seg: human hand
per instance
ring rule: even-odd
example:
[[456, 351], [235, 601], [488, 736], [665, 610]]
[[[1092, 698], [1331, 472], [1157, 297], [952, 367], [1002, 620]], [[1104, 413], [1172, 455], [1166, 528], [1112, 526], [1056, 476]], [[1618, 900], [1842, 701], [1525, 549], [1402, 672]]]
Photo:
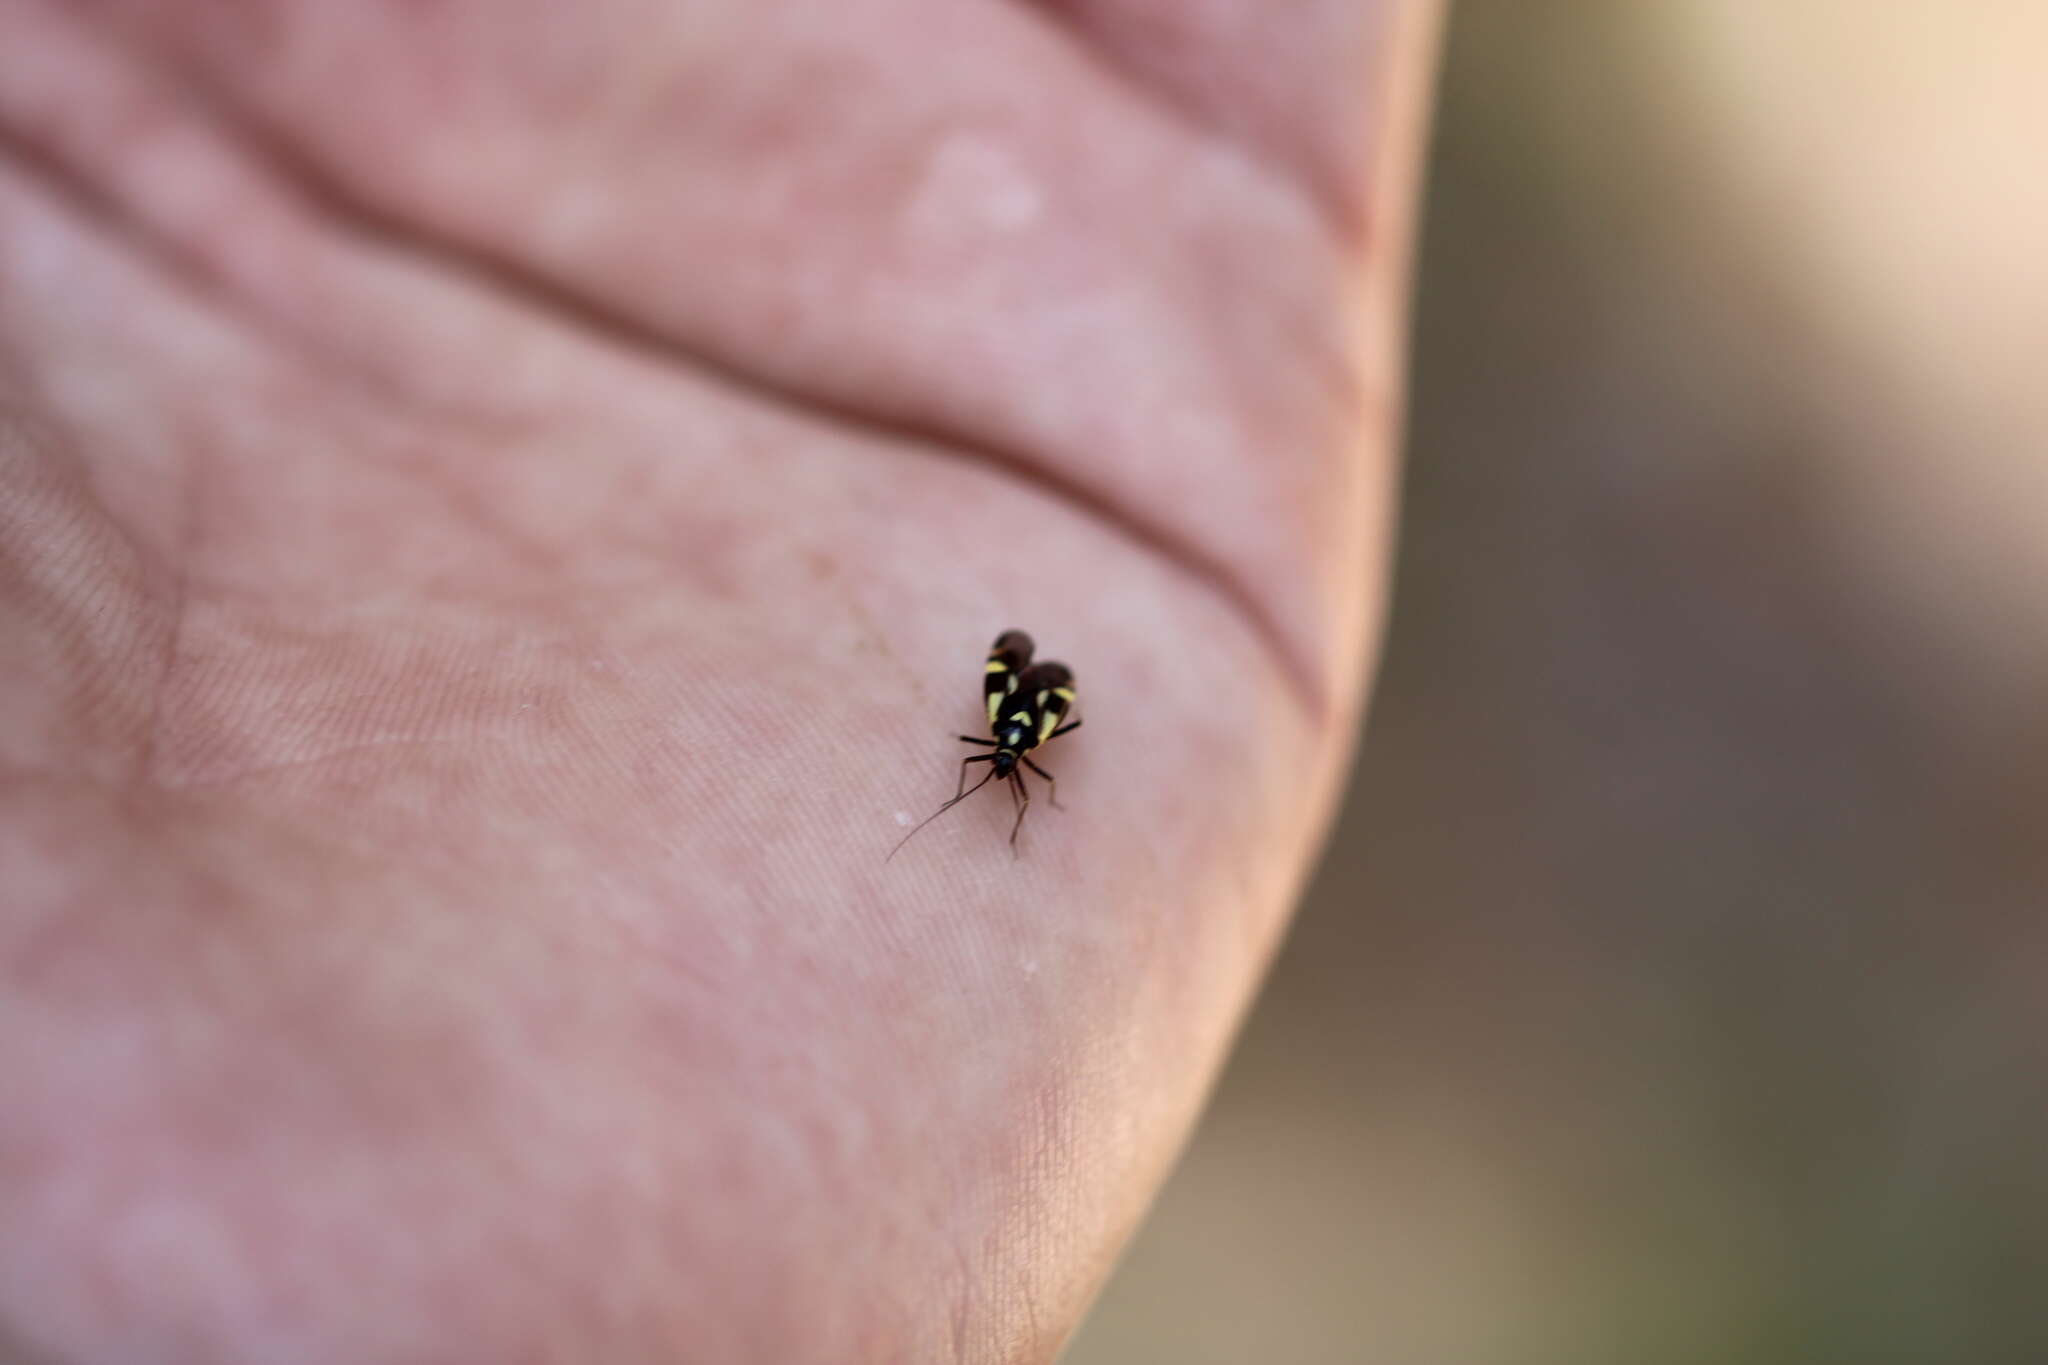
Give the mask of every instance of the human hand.
[[[1415, 13], [1393, 6], [939, 3], [343, 6], [6, 0], [0, 22], [0, 884], [0, 1346], [31, 1360], [1043, 1360], [1059, 1346], [1172, 1157], [1291, 901], [1342, 771], [1380, 588], [1402, 242], [1425, 42]], [[1062, 778], [1063, 815], [1036, 808], [1012, 860], [1007, 800], [966, 803], [884, 866], [890, 844], [948, 793], [990, 638], [1014, 625], [1076, 669], [1087, 728], [1035, 755]]]

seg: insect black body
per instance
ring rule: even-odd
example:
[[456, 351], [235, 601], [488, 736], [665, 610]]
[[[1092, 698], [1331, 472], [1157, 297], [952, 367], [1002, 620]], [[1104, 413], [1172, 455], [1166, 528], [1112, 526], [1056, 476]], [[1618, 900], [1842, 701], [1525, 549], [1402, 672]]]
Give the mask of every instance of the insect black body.
[[[1062, 724], [1075, 698], [1072, 672], [1063, 664], [1050, 661], [1032, 663], [1033, 640], [1023, 631], [1010, 630], [997, 637], [984, 667], [984, 697], [991, 738], [959, 736], [966, 743], [987, 747], [992, 751], [963, 759], [955, 795], [903, 838], [889, 856], [920, 829], [992, 779], [1009, 781], [1018, 810], [1009, 841], [1014, 849], [1031, 797], [1021, 769], [1026, 767], [1048, 782], [1049, 798], [1057, 809], [1056, 780], [1026, 755], [1056, 736], [1080, 727], [1080, 719]], [[965, 787], [968, 764], [990, 762], [991, 772], [971, 789]]]

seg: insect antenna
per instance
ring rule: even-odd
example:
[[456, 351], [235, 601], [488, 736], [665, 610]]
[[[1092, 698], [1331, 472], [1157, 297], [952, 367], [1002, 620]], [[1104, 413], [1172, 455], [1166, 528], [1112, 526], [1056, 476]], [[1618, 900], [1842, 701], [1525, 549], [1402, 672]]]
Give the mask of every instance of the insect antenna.
[[899, 841], [885, 857], [885, 863], [893, 858], [898, 851], [918, 832], [949, 809], [976, 792], [997, 774], [992, 767], [983, 778], [972, 787], [945, 802], [930, 816], [916, 826]]

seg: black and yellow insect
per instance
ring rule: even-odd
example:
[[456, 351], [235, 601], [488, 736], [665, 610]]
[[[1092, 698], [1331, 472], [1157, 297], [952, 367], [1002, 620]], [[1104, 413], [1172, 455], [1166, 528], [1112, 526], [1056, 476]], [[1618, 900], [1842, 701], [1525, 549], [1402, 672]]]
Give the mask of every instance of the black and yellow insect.
[[[1072, 673], [1064, 664], [1050, 661], [1031, 663], [1035, 644], [1026, 632], [1011, 629], [998, 636], [984, 666], [984, 696], [991, 739], [960, 735], [963, 742], [989, 747], [992, 751], [963, 759], [955, 795], [900, 840], [890, 857], [924, 826], [993, 779], [1010, 781], [1017, 811], [1010, 838], [1013, 850], [1031, 799], [1020, 764], [1047, 781], [1049, 799], [1057, 810], [1056, 779], [1028, 757], [1029, 751], [1082, 725], [1080, 719], [1061, 724], [1076, 698]], [[968, 764], [990, 762], [992, 770], [971, 789], [964, 787]]]

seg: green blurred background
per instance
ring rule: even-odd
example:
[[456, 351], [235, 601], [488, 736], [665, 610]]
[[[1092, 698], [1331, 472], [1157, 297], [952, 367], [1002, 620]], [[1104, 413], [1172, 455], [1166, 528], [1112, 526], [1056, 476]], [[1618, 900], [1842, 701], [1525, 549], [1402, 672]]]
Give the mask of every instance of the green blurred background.
[[2048, 367], [2048, 4], [1499, 0], [1459, 5], [1450, 20], [1422, 240], [1402, 547], [1386, 658], [1349, 802], [1296, 929], [1186, 1158], [1064, 1365], [1580, 1362], [2048, 1362]]

